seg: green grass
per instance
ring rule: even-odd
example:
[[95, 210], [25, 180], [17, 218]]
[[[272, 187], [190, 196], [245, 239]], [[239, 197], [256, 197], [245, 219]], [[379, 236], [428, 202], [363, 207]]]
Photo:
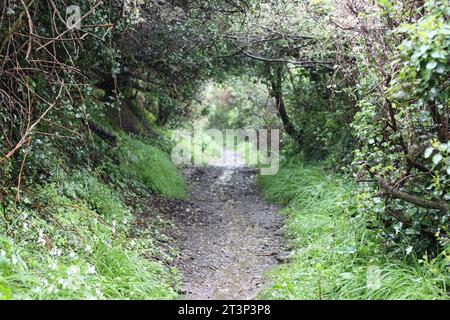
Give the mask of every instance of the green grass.
[[[154, 239], [162, 237], [156, 229], [135, 228], [132, 210], [140, 212], [145, 210], [145, 204], [136, 203], [133, 207], [126, 206], [124, 197], [149, 197], [149, 190], [168, 197], [185, 197], [186, 190], [183, 180], [165, 152], [140, 140], [122, 135], [115, 156], [120, 161], [113, 163], [105, 156], [105, 163], [93, 172], [86, 169], [71, 170], [62, 165], [49, 180], [42, 184], [34, 184], [32, 190], [23, 193], [21, 202], [15, 211], [10, 208], [4, 213], [0, 207], [0, 283], [0, 299], [171, 299], [177, 297], [176, 289], [179, 285], [179, 278], [176, 270], [167, 267], [157, 259], [171, 260], [170, 253], [161, 252]], [[114, 190], [105, 180], [114, 185]]]
[[[0, 299], [168, 299], [177, 297], [174, 287], [178, 284], [178, 277], [161, 263], [149, 259], [157, 254], [158, 250], [151, 237], [143, 231], [132, 231], [134, 219], [130, 208], [125, 205], [119, 194], [89, 172], [85, 171], [62, 175], [53, 181], [40, 186], [36, 186], [33, 195], [28, 195], [13, 219], [7, 224], [4, 219], [0, 221]], [[5, 212], [9, 216], [13, 212]]]
[[170, 198], [182, 198], [186, 196], [186, 187], [184, 182], [176, 167], [172, 163], [170, 156], [156, 147], [152, 146], [141, 140], [129, 137], [124, 137], [118, 151], [121, 159], [121, 165], [122, 169], [131, 174], [136, 176], [144, 185], [154, 192]]
[[258, 176], [258, 184], [263, 194], [268, 201], [286, 205], [283, 211], [286, 216], [285, 234], [289, 241], [292, 252], [292, 261], [270, 271], [268, 275], [272, 280], [272, 284], [260, 293], [260, 298], [273, 299], [447, 299], [446, 286], [448, 275], [439, 271], [429, 263], [408, 263], [397, 258], [390, 257], [383, 251], [375, 232], [366, 228], [370, 213], [359, 210], [355, 197], [357, 186], [347, 180], [336, 176], [326, 175], [320, 167], [304, 167], [299, 164], [281, 168], [276, 176]]

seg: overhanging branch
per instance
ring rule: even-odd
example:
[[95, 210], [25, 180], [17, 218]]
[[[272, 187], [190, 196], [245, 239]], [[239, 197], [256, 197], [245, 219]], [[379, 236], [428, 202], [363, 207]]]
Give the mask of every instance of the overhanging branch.
[[420, 198], [416, 196], [400, 190], [396, 187], [392, 187], [388, 184], [386, 180], [378, 176], [374, 176], [379, 186], [390, 194], [392, 197], [403, 200], [412, 204], [419, 206], [423, 208], [434, 209], [439, 210], [445, 213], [448, 212], [448, 207], [444, 202], [436, 200], [425, 200]]

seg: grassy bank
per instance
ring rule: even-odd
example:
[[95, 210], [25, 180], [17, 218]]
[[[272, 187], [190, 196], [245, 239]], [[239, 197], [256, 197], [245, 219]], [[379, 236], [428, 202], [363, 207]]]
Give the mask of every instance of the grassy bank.
[[147, 188], [155, 193], [171, 198], [182, 198], [186, 196], [186, 187], [182, 178], [177, 170], [172, 163], [170, 156], [158, 148], [138, 139], [129, 137], [125, 137], [122, 142], [121, 146], [118, 150], [120, 161], [120, 169], [130, 176], [143, 183]]
[[115, 151], [120, 159], [119, 164], [108, 162], [92, 171], [87, 168], [71, 168], [66, 164], [55, 169], [55, 173], [40, 184], [34, 184], [32, 192], [23, 192], [21, 201], [13, 211], [0, 208], [0, 215], [6, 219], [0, 219], [0, 299], [168, 299], [176, 297], [177, 277], [176, 271], [168, 268], [153, 257], [161, 257], [160, 251], [152, 230], [136, 228], [134, 212], [145, 210], [137, 205], [126, 205], [126, 199], [148, 198], [151, 192], [170, 197], [183, 197], [185, 191], [184, 182], [170, 162], [169, 156], [157, 148], [135, 138], [123, 137]]
[[281, 168], [276, 176], [258, 176], [258, 184], [267, 201], [285, 205], [283, 212], [286, 217], [285, 233], [288, 239], [292, 253], [292, 260], [271, 271], [269, 275], [273, 281], [271, 286], [261, 292], [260, 297], [270, 299], [449, 299], [445, 288], [449, 273], [444, 274], [430, 262], [423, 259], [419, 262], [411, 257], [391, 257], [384, 250], [374, 231], [368, 228], [371, 217], [371, 213], [364, 210], [360, 204], [362, 200], [357, 201], [357, 186], [345, 178], [326, 174], [321, 167], [306, 167], [299, 164], [292, 164]]

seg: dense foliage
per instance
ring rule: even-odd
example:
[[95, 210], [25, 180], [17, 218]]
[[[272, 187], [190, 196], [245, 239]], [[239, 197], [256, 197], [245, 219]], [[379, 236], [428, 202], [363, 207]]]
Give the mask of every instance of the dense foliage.
[[[391, 34], [383, 37], [381, 43], [376, 43], [377, 49], [384, 53], [377, 61], [369, 60], [360, 81], [365, 85], [360, 91], [362, 97], [358, 102], [359, 109], [352, 124], [354, 133], [360, 142], [360, 146], [355, 153], [355, 163], [360, 173], [375, 181], [386, 195], [384, 200], [385, 224], [390, 225], [395, 229], [388, 236], [388, 241], [399, 241], [400, 237], [407, 235], [411, 245], [420, 250], [424, 249], [418, 241], [430, 236], [442, 241], [443, 247], [447, 246], [446, 236], [449, 224], [448, 207], [448, 164], [447, 153], [449, 104], [448, 71], [450, 70], [448, 50], [449, 40], [449, 32], [448, 13], [450, 8], [447, 1], [427, 1], [423, 7], [414, 7], [416, 16], [405, 15], [405, 10], [412, 9], [407, 7], [394, 7], [386, 2], [380, 11], [381, 21], [387, 21], [396, 28]], [[373, 90], [368, 91], [367, 86], [371, 86]]]

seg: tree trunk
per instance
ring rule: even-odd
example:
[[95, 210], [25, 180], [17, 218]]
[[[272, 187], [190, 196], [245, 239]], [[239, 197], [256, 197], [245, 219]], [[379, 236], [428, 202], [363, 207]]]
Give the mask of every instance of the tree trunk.
[[301, 137], [301, 132], [296, 129], [292, 123], [287, 113], [284, 102], [282, 90], [282, 66], [278, 66], [276, 70], [275, 80], [273, 78], [271, 82], [272, 88], [272, 95], [275, 99], [276, 105], [277, 110], [284, 127], [285, 132], [290, 136], [298, 143]]

